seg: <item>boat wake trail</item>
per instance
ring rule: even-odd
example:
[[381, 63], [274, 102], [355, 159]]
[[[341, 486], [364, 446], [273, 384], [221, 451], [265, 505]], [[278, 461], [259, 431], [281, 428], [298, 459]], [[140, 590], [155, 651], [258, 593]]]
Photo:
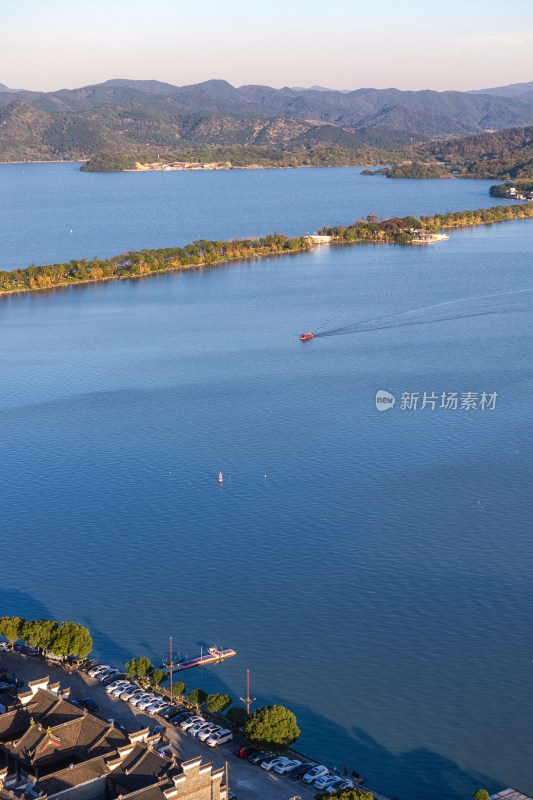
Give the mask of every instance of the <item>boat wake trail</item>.
[[314, 338], [354, 334], [360, 332], [435, 323], [459, 319], [464, 319], [487, 315], [511, 313], [520, 309], [515, 305], [511, 305], [506, 298], [515, 295], [519, 295], [529, 292], [533, 292], [533, 287], [530, 288], [502, 293], [453, 300], [409, 310], [395, 314], [387, 315], [315, 332]]

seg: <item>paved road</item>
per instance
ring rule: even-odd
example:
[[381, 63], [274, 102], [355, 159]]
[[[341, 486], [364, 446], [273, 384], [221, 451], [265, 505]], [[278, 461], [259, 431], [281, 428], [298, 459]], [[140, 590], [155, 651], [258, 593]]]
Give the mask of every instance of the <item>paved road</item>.
[[60, 682], [62, 688], [71, 687], [70, 699], [79, 700], [86, 697], [93, 699], [99, 707], [98, 716], [104, 719], [113, 719], [122, 724], [130, 732], [160, 724], [165, 724], [167, 737], [171, 744], [171, 749], [179, 759], [186, 760], [201, 755], [205, 763], [212, 761], [215, 767], [228, 766], [229, 788], [235, 792], [240, 800], [289, 800], [294, 797], [310, 800], [317, 791], [300, 781], [294, 782], [285, 777], [270, 773], [235, 756], [232, 743], [216, 748], [212, 748], [169, 725], [161, 717], [151, 717], [122, 701], [109, 696], [99, 682], [83, 673], [73, 672], [69, 674], [60, 666], [47, 666], [41, 658], [1, 652], [0, 657], [0, 666], [26, 682], [49, 675], [51, 683]]

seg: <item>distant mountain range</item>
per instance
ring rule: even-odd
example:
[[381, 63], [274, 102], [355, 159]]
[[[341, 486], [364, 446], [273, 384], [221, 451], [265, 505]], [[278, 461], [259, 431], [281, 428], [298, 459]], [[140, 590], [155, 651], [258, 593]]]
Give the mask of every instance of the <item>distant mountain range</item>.
[[263, 146], [295, 151], [328, 147], [355, 149], [367, 145], [392, 149], [414, 142], [460, 137], [485, 131], [533, 125], [533, 83], [469, 92], [400, 91], [395, 89], [340, 91], [315, 87], [308, 89], [275, 88], [255, 85], [235, 87], [220, 79], [179, 87], [157, 81], [115, 79], [96, 85], [47, 93], [10, 89], [0, 84], [0, 160], [83, 159], [102, 150], [125, 152], [184, 150], [200, 146]]
[[526, 83], [517, 83], [504, 86], [478, 90], [472, 90], [471, 93], [480, 94], [486, 94], [505, 97], [521, 97], [530, 95], [530, 99], [533, 92], [533, 82]]

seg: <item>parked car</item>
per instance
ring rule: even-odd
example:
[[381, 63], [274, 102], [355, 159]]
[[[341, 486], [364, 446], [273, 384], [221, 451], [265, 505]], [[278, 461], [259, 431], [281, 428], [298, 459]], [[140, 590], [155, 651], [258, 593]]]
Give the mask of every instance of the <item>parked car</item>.
[[231, 730], [227, 729], [221, 729], [211, 734], [206, 740], [206, 744], [211, 747], [219, 746], [233, 740], [233, 734]]
[[124, 690], [126, 687], [132, 685], [128, 681], [122, 680], [114, 680], [106, 686], [105, 692], [109, 694], [113, 693], [117, 689]]
[[260, 750], [259, 752], [254, 753], [248, 757], [249, 762], [253, 764], [260, 764], [264, 760], [273, 758], [276, 755], [271, 751]]
[[145, 710], [150, 716], [153, 716], [160, 713], [161, 711], [165, 709], [167, 705], [164, 700], [159, 699], [153, 703], [148, 706]]
[[170, 720], [172, 725], [176, 727], [179, 727], [181, 723], [185, 720], [190, 716], [190, 712], [188, 711], [183, 711], [176, 715]]
[[155, 735], [157, 734], [161, 736], [165, 733], [165, 726], [163, 725], [155, 725], [151, 730], [151, 735]]
[[299, 767], [290, 773], [290, 778], [293, 780], [298, 780], [302, 778], [306, 773], [312, 769], [316, 764], [309, 762], [308, 763], [304, 763]]
[[90, 698], [83, 698], [80, 702], [81, 706], [91, 712], [95, 713], [99, 711], [99, 708], [95, 702]]
[[129, 684], [119, 695], [120, 699], [126, 701], [130, 699], [135, 693], [143, 691], [133, 684]]
[[284, 757], [277, 756], [272, 758], [263, 760], [260, 765], [263, 770], [269, 771], [275, 768], [278, 764], [282, 764], [290, 760]]
[[84, 672], [88, 673], [90, 670], [95, 668], [101, 665], [103, 663], [97, 659], [87, 659], [83, 664], [80, 669]]
[[4, 642], [0, 642], [0, 652], [10, 652], [10, 648], [8, 644]]
[[203, 718], [197, 715], [193, 715], [188, 717], [182, 721], [179, 725], [180, 729], [186, 731], [190, 727], [199, 721], [204, 722], [206, 721]]
[[101, 671], [110, 669], [112, 668], [108, 665], [99, 664], [94, 667], [90, 669], [87, 673], [89, 677], [94, 677]]
[[218, 725], [214, 723], [210, 723], [210, 724], [201, 729], [198, 733], [196, 738], [197, 738], [201, 741], [205, 741], [213, 734], [218, 731], [222, 729], [222, 726]]
[[325, 790], [328, 786], [336, 782], [339, 776], [330, 774], [328, 775], [324, 775], [318, 778], [314, 782], [314, 787], [320, 790]]
[[136, 707], [141, 711], [145, 710], [154, 703], [155, 703], [158, 698], [154, 694], [149, 694], [144, 698], [142, 698], [137, 702]]
[[150, 695], [146, 691], [140, 690], [141, 691], [132, 695], [128, 701], [131, 706], [137, 706], [140, 701], [147, 699]]
[[109, 678], [112, 680], [119, 674], [119, 671], [113, 668], [109, 668], [111, 669], [100, 671], [95, 677], [99, 682], [103, 682]]
[[240, 745], [235, 748], [235, 754], [240, 758], [247, 758], [252, 754], [260, 752], [261, 748], [255, 745], [244, 745], [242, 746]]
[[113, 682], [117, 680], [126, 680], [126, 675], [120, 671], [114, 672], [102, 679], [102, 683], [106, 686]]
[[169, 705], [168, 708], [160, 712], [160, 716], [167, 720], [171, 720], [184, 710], [186, 708], [182, 705]]
[[[123, 682], [121, 681], [118, 686], [117, 686], [108, 693], [112, 696], [117, 698], [128, 688], [132, 685], [128, 682]], [[108, 691], [109, 687], [105, 690]], [[132, 687], [135, 688], [137, 687]]]
[[16, 676], [12, 675], [14, 676], [9, 676], [5, 678], [5, 682], [11, 686], [12, 687], [16, 688], [20, 688], [24, 686], [24, 681], [20, 679], [16, 678]]
[[279, 774], [287, 774], [291, 772], [301, 765], [302, 762], [298, 760], [294, 760], [286, 759], [286, 763], [282, 764], [275, 765], [275, 771]]
[[196, 737], [199, 732], [205, 728], [210, 726], [212, 724], [204, 720], [205, 721], [199, 721], [188, 727], [187, 734], [192, 737]]
[[322, 765], [315, 765], [310, 771], [306, 773], [303, 777], [304, 782], [309, 783], [313, 783], [316, 779], [329, 774], [329, 769]]
[[33, 656], [39, 655], [39, 650], [35, 648], [30, 647], [26, 645], [16, 644], [13, 649], [20, 654], [26, 655]]
[[340, 777], [333, 782], [328, 785], [325, 790], [326, 792], [330, 793], [350, 788], [353, 788], [354, 784], [351, 780]]

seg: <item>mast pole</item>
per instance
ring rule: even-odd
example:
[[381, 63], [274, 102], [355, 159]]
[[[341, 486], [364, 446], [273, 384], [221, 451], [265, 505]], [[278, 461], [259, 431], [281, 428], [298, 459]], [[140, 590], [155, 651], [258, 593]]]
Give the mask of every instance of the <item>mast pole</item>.
[[172, 651], [172, 638], [170, 635], [170, 702], [172, 705], [173, 699], [173, 674]]
[[246, 698], [240, 698], [242, 702], [246, 705], [247, 712], [247, 716], [250, 717], [250, 707], [252, 703], [257, 699], [255, 698], [250, 698], [249, 685], [249, 669], [247, 669], [247, 694]]

